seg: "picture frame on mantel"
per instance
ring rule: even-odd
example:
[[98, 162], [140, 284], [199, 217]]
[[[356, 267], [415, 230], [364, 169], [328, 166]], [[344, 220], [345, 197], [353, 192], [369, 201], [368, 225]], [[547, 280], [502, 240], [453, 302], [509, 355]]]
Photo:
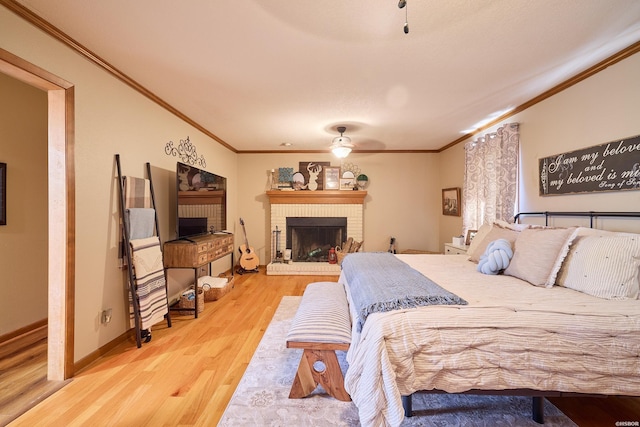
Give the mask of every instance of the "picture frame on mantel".
[[460, 198], [461, 190], [458, 186], [454, 188], [447, 188], [442, 190], [442, 214], [448, 216], [461, 216], [460, 202]]
[[340, 178], [340, 190], [347, 190], [349, 191], [354, 189], [355, 183], [355, 178]]
[[6, 182], [6, 170], [7, 166], [6, 163], [0, 163], [0, 225], [7, 225], [6, 212], [6, 191], [7, 187]]
[[340, 186], [340, 167], [324, 167], [324, 190], [339, 190]]

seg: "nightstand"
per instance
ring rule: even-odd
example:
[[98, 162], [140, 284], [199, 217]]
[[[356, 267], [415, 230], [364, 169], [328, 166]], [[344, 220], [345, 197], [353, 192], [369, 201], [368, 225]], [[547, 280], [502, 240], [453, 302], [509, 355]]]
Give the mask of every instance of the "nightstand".
[[445, 243], [444, 246], [444, 251], [445, 255], [449, 255], [466, 254], [466, 252], [469, 246], [464, 245], [460, 246], [459, 245], [455, 245], [452, 243]]

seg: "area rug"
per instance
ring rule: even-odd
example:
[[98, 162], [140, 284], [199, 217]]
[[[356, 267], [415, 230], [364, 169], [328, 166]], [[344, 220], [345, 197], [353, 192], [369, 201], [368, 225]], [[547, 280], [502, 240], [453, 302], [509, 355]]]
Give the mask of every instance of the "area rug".
[[[357, 409], [352, 402], [341, 402], [326, 395], [320, 387], [309, 397], [302, 399], [289, 399], [288, 395], [301, 357], [302, 350], [285, 348], [285, 340], [290, 324], [302, 297], [284, 296], [227, 407], [218, 426], [360, 426]], [[541, 426], [531, 419], [531, 397], [430, 394], [418, 394], [413, 397], [414, 416], [403, 421], [402, 426], [431, 426], [435, 427], [454, 426]], [[545, 426], [577, 426], [571, 420], [545, 399]], [[347, 367], [344, 352], [338, 352], [338, 357], [344, 373]]]

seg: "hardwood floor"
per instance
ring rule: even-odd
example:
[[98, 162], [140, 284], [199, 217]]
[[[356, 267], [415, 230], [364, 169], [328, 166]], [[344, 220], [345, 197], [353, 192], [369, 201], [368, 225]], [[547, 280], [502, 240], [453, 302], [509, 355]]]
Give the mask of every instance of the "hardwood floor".
[[47, 329], [46, 325], [0, 344], [0, 426], [4, 426], [28, 409], [33, 407], [59, 389], [64, 386], [67, 381], [47, 381]]
[[[77, 426], [89, 425], [144, 426], [215, 426], [225, 409], [283, 295], [301, 295], [308, 283], [315, 281], [335, 281], [337, 276], [268, 276], [262, 272], [236, 276], [235, 288], [217, 302], [206, 302], [205, 310], [197, 319], [172, 312], [173, 328], [167, 328], [166, 323], [153, 327], [153, 340], [137, 349], [133, 340], [123, 343], [77, 374], [70, 383], [12, 422], [9, 426], [50, 426], [54, 425]], [[616, 421], [636, 421], [640, 419], [640, 398], [562, 398], [550, 400], [580, 426], [614, 426]], [[1, 392], [5, 393], [3, 377]]]

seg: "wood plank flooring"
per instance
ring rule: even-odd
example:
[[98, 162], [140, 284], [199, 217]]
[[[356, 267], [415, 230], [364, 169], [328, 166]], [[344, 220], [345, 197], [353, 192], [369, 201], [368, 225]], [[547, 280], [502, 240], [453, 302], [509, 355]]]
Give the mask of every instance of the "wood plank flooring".
[[[70, 383], [9, 424], [11, 427], [63, 425], [67, 426], [102, 425], [131, 426], [212, 426], [217, 424], [267, 327], [283, 295], [301, 295], [308, 283], [315, 281], [335, 281], [337, 276], [269, 276], [262, 272], [236, 276], [235, 288], [217, 302], [208, 302], [197, 320], [190, 316], [180, 316], [172, 311], [173, 327], [167, 328], [166, 323], [153, 327], [153, 340], [137, 349], [133, 340], [122, 343], [76, 375]], [[640, 419], [640, 398], [562, 398], [550, 400], [581, 426], [614, 426], [616, 421], [635, 421]], [[17, 398], [7, 398], [3, 377], [0, 401], [19, 402]]]
[[28, 409], [33, 407], [65, 385], [66, 381], [50, 381], [46, 380], [47, 372], [47, 325], [8, 341], [0, 344], [0, 426], [4, 426]]

